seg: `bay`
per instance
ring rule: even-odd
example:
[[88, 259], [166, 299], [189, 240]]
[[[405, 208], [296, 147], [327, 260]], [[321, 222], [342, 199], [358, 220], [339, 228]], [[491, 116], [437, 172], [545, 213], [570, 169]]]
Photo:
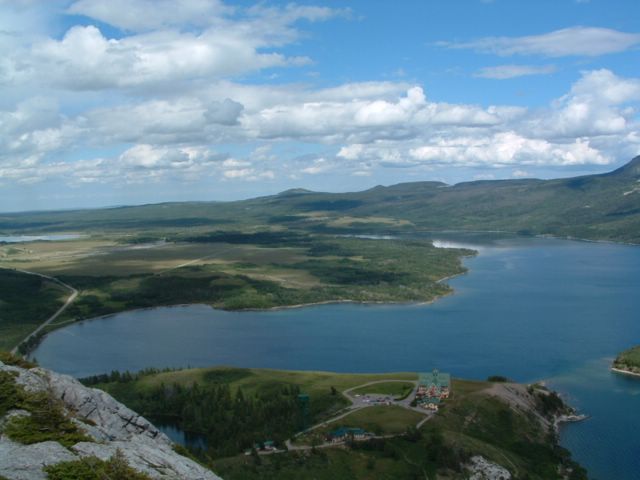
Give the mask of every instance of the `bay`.
[[534, 238], [502, 238], [498, 236], [441, 234], [437, 239], [443, 247], [462, 244], [478, 249], [479, 255], [464, 261], [470, 273], [449, 280], [456, 293], [427, 305], [372, 305], [338, 304], [260, 312], [224, 312], [201, 305], [183, 306], [134, 311], [72, 325], [49, 334], [34, 354], [43, 366], [80, 377], [116, 369], [133, 371], [148, 367], [229, 366], [349, 372], [427, 371], [436, 368], [459, 377], [483, 379], [490, 375], [504, 375], [520, 382], [545, 381], [591, 418], [583, 422], [567, 425], [561, 430], [561, 441], [596, 479], [637, 480], [640, 462], [640, 381], [610, 373], [608, 366], [618, 352], [640, 342], [640, 247]]

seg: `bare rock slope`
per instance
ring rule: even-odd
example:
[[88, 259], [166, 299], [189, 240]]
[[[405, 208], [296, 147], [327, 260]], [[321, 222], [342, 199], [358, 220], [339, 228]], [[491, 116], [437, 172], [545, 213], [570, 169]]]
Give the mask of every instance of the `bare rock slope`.
[[[0, 433], [0, 476], [12, 480], [38, 480], [47, 478], [42, 467], [93, 455], [103, 460], [111, 458], [119, 448], [131, 467], [153, 478], [162, 479], [213, 480], [220, 478], [190, 459], [176, 453], [169, 438], [144, 418], [115, 400], [105, 392], [86, 387], [72, 377], [40, 368], [25, 369], [0, 363], [0, 371], [16, 372], [15, 381], [28, 392], [48, 391], [52, 396], [62, 401], [66, 411], [78, 426], [92, 441], [79, 442], [67, 449], [53, 440], [29, 445], [19, 444]], [[14, 409], [0, 419], [0, 431], [10, 416], [28, 414]]]

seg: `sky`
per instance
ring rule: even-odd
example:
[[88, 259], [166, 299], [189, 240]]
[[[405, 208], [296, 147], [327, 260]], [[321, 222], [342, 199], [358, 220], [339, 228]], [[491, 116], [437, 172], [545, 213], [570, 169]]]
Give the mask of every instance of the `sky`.
[[353, 191], [410, 181], [435, 180], [451, 183], [481, 179], [550, 178], [607, 172], [640, 155], [640, 0], [449, 0], [264, 2], [201, 0], [0, 0], [0, 212], [78, 208], [190, 200], [232, 200], [267, 195], [298, 187], [319, 191]]

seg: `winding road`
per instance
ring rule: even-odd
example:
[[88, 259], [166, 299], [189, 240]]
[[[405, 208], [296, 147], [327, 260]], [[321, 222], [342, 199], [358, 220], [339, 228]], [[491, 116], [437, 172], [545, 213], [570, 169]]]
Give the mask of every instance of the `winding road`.
[[[409, 395], [400, 400], [392, 400], [390, 405], [395, 405], [409, 410], [413, 410], [426, 416], [415, 425], [419, 429], [427, 421], [433, 417], [433, 412], [427, 412], [423, 409], [411, 406], [411, 402], [415, 396], [418, 386], [418, 381], [411, 380], [391, 379], [384, 379], [370, 382], [352, 387], [341, 392], [341, 394], [351, 402], [350, 406], [346, 407], [346, 411], [337, 416], [315, 425], [297, 434], [292, 438], [287, 440], [285, 443], [287, 450], [292, 451], [310, 450], [314, 448], [323, 448], [334, 447], [343, 443], [341, 442], [334, 443], [330, 442], [314, 446], [304, 445], [293, 445], [292, 440], [296, 437], [303, 435], [341, 419], [359, 410], [370, 407], [375, 406], [377, 403], [368, 403], [363, 401], [363, 398], [368, 396], [356, 397], [350, 394], [351, 392], [371, 385], [393, 382], [406, 383], [413, 383], [414, 387]], [[400, 434], [390, 434], [386, 435], [381, 435], [370, 437], [379, 439], [396, 437]], [[281, 453], [285, 450], [279, 450], [271, 453]], [[375, 397], [387, 397], [383, 395], [375, 395]]]
[[11, 354], [16, 354], [20, 345], [28, 341], [39, 333], [48, 325], [56, 319], [59, 315], [63, 313], [76, 298], [78, 294], [78, 290], [71, 286], [53, 277], [38, 273], [23, 270], [15, 269], [15, 271], [26, 274], [38, 276], [58, 284], [69, 290], [71, 293], [63, 305], [51, 316], [40, 325], [11, 350]]

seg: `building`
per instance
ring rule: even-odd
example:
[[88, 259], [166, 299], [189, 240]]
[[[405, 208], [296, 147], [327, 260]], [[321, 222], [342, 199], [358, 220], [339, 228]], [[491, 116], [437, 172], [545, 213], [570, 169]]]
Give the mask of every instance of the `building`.
[[351, 439], [356, 440], [364, 440], [373, 436], [373, 434], [364, 430], [365, 429], [359, 428], [341, 427], [333, 431], [328, 434], [328, 438], [331, 442], [336, 443], [344, 441]]
[[441, 403], [441, 399], [438, 397], [426, 397], [420, 402], [420, 406], [425, 409], [434, 411], [438, 411], [439, 407]]
[[431, 373], [419, 373], [418, 386], [416, 396], [417, 404], [424, 408], [428, 408], [432, 410], [437, 411], [442, 400], [449, 398], [451, 390], [451, 381], [450, 374], [441, 372], [435, 368]]
[[276, 450], [277, 450], [275, 443], [273, 440], [267, 440], [261, 443], [256, 443], [252, 446], [256, 451], [265, 452], [272, 452]]

